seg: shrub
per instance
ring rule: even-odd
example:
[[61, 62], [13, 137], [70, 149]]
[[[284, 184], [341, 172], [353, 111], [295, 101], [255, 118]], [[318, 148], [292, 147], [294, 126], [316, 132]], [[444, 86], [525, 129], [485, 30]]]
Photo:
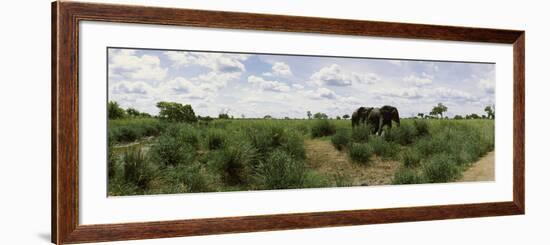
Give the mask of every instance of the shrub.
[[108, 142], [108, 153], [107, 158], [108, 172], [108, 176], [109, 180], [115, 177], [117, 170], [116, 166], [117, 162], [117, 155], [115, 154], [114, 147], [114, 142], [111, 136], [112, 135], [109, 135]]
[[247, 137], [251, 143], [253, 147], [257, 149], [258, 153], [265, 157], [275, 148], [281, 146], [285, 140], [286, 133], [283, 127], [270, 124], [262, 124], [256, 125], [250, 127], [245, 130]]
[[192, 164], [187, 166], [181, 165], [173, 167], [170, 167], [164, 170], [165, 177], [172, 187], [170, 192], [206, 192], [214, 190], [211, 186], [212, 178], [207, 172], [201, 165], [197, 163]]
[[322, 175], [314, 171], [306, 171], [306, 174], [305, 174], [303, 186], [300, 188], [316, 188], [325, 187], [329, 185], [329, 183], [327, 179]]
[[182, 142], [191, 146], [196, 149], [200, 148], [199, 147], [199, 135], [198, 130], [194, 127], [190, 125], [186, 124], [178, 124], [168, 129], [169, 134], [175, 137]]
[[363, 164], [367, 164], [369, 162], [370, 158], [373, 154], [373, 150], [371, 146], [364, 143], [351, 143], [349, 147], [349, 155], [351, 159], [355, 162]]
[[320, 137], [333, 135], [336, 131], [336, 126], [325, 119], [319, 119], [321, 120], [316, 120], [316, 122], [312, 125], [311, 132], [312, 137], [317, 138], [315, 137]]
[[404, 166], [407, 167], [415, 167], [419, 165], [421, 160], [421, 157], [419, 153], [414, 149], [410, 149], [405, 151], [402, 153], [402, 161]]
[[221, 175], [224, 182], [230, 185], [235, 185], [247, 183], [251, 174], [253, 166], [252, 166], [256, 156], [256, 151], [251, 145], [246, 142], [238, 142], [225, 148], [218, 152], [214, 158], [209, 164], [213, 166]]
[[443, 183], [451, 181], [459, 177], [460, 175], [460, 171], [456, 164], [455, 160], [451, 157], [447, 155], [443, 154], [437, 154], [432, 157], [428, 162], [424, 164], [422, 169], [423, 171], [423, 175], [426, 181], [430, 183]]
[[394, 184], [418, 184], [423, 183], [423, 180], [421, 176], [419, 176], [415, 170], [410, 168], [402, 167], [396, 171], [392, 180], [393, 185]]
[[372, 133], [372, 127], [369, 126], [371, 125], [361, 125], [352, 129], [352, 141], [355, 142], [360, 142], [362, 143], [367, 142], [370, 137]]
[[150, 149], [152, 158], [158, 163], [164, 166], [175, 166], [181, 164], [185, 164], [187, 165], [193, 162], [195, 157], [196, 153], [195, 147], [191, 145], [169, 133], [165, 133], [159, 137]]
[[344, 149], [349, 143], [351, 136], [351, 134], [349, 130], [345, 129], [338, 129], [335, 134], [335, 135], [332, 136], [331, 141], [335, 148], [340, 151]]
[[206, 138], [206, 145], [209, 150], [214, 150], [222, 148], [225, 144], [226, 142], [226, 134], [223, 130], [215, 129], [210, 129], [207, 131]]
[[291, 155], [294, 159], [305, 160], [306, 156], [306, 151], [304, 145], [304, 140], [302, 136], [297, 132], [295, 131], [286, 131], [284, 136], [282, 140], [281, 149], [282, 149]]
[[292, 158], [291, 155], [284, 151], [278, 150], [272, 152], [267, 159], [259, 164], [256, 170], [256, 179], [262, 189], [276, 189], [299, 188], [303, 187], [306, 179], [307, 170], [304, 162]]
[[123, 157], [124, 163], [124, 182], [134, 185], [141, 190], [146, 190], [154, 176], [154, 170], [151, 166], [146, 160], [145, 156], [141, 150], [142, 149], [130, 149], [125, 152]]
[[381, 137], [373, 137], [369, 140], [369, 144], [372, 148], [373, 153], [385, 159], [392, 159], [397, 156], [399, 149], [399, 145], [396, 144], [392, 142], [388, 142], [386, 141]]
[[415, 120], [413, 124], [416, 129], [417, 135], [420, 136], [428, 135], [429, 133], [429, 128], [428, 123], [424, 120]]
[[118, 133], [117, 131], [116, 133], [120, 142], [131, 142], [135, 141], [140, 137], [140, 133], [139, 133], [137, 128], [127, 127], [123, 127], [118, 129]]
[[412, 125], [404, 122], [398, 127], [390, 128], [385, 132], [384, 137], [387, 141], [390, 141], [395, 142], [402, 145], [407, 145], [413, 143], [414, 140], [417, 134], [416, 128]]

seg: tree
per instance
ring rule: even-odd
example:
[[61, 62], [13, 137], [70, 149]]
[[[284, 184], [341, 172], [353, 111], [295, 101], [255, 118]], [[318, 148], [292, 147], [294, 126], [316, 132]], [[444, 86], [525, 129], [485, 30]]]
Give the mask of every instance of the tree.
[[430, 115], [439, 115], [441, 119], [442, 117], [443, 119], [443, 113], [447, 111], [448, 108], [444, 105], [442, 103], [438, 103], [437, 106], [434, 107], [430, 113]]
[[424, 118], [424, 113], [419, 113], [417, 114], [419, 118]]
[[308, 119], [311, 119], [312, 115], [311, 111], [307, 111], [307, 115]]
[[341, 120], [341, 117], [340, 116], [336, 116], [336, 120]]
[[460, 120], [464, 118], [460, 115], [455, 115], [454, 118], [456, 120]]
[[345, 120], [346, 120], [350, 118], [351, 117], [347, 114], [346, 114], [341, 117]]
[[127, 115], [126, 114], [125, 110], [120, 107], [117, 102], [113, 101], [110, 101], [108, 104], [108, 118], [111, 119], [118, 119], [123, 118]]
[[272, 116], [270, 115], [266, 115], [262, 118], [267, 119], [272, 119]]
[[488, 106], [486, 106], [484, 110], [487, 114], [487, 118], [489, 119], [493, 119], [495, 118], [494, 107]]
[[474, 113], [471, 114], [466, 116], [466, 119], [479, 119], [482, 118], [478, 115]]
[[159, 102], [155, 105], [160, 109], [159, 118], [169, 121], [176, 122], [181, 122], [192, 123], [197, 121], [197, 117], [196, 117], [191, 105], [183, 105], [179, 103], [173, 102], [166, 102]]
[[230, 119], [229, 115], [226, 113], [220, 113], [218, 116], [219, 119]]
[[314, 114], [313, 117], [315, 119], [328, 119], [328, 116], [324, 113], [323, 113], [318, 112]]

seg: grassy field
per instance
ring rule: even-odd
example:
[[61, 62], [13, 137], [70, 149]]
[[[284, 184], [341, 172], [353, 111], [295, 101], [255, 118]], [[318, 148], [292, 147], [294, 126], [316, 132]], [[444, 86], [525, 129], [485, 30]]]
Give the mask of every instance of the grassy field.
[[[231, 191], [349, 186], [362, 184], [355, 178], [357, 172], [367, 171], [392, 163], [393, 168], [380, 168], [383, 173], [390, 176], [389, 180], [379, 184], [399, 184], [438, 183], [456, 181], [469, 166], [494, 148], [494, 120], [453, 120], [401, 119], [401, 127], [394, 127], [381, 136], [371, 135], [368, 127], [351, 128], [350, 120], [300, 120], [238, 119], [216, 120], [191, 124], [162, 122], [152, 117], [109, 120], [109, 195], [129, 195], [198, 192]], [[339, 157], [339, 163], [323, 156], [329, 153]], [[369, 185], [377, 181], [369, 181], [370, 175], [364, 175]], [[325, 148], [317, 148], [319, 144]]]

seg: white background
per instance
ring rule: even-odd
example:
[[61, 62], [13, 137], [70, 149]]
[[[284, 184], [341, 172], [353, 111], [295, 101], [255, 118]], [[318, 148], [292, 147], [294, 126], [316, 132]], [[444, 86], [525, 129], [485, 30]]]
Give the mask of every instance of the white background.
[[[548, 176], [550, 169], [546, 149], [548, 133], [545, 129], [549, 114], [545, 107], [548, 102], [546, 94], [548, 90], [547, 77], [550, 36], [545, 22], [550, 21], [546, 7], [533, 2], [477, 1], [372, 1], [297, 1], [287, 0], [253, 1], [237, 0], [220, 2], [212, 0], [202, 1], [181, 1], [155, 1], [167, 5], [194, 8], [349, 18], [394, 21], [523, 29], [527, 30], [526, 77], [527, 129], [526, 192], [527, 214], [523, 216], [500, 217], [347, 227], [210, 236], [126, 242], [116, 244], [279, 244], [283, 243], [302, 244], [316, 243], [375, 244], [476, 244], [480, 243], [499, 244], [525, 243], [534, 244], [548, 244], [550, 239], [543, 232], [548, 230], [547, 220], [550, 216], [549, 180]], [[11, 1], [9, 5], [5, 4], [0, 11], [2, 30], [0, 61], [2, 65], [0, 97], [2, 107], [0, 161], [0, 184], [3, 196], [0, 202], [0, 241], [4, 244], [47, 244], [49, 239], [50, 216], [50, 81], [50, 8], [49, 1]]]

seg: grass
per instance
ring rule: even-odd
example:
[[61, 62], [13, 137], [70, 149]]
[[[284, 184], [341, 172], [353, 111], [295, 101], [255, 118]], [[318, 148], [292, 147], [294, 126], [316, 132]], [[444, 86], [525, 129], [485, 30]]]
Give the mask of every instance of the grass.
[[311, 127], [311, 135], [313, 138], [326, 136], [330, 136], [336, 133], [336, 126], [328, 120], [326, 119], [321, 119], [319, 120], [315, 120], [315, 122]]
[[268, 158], [260, 163], [256, 170], [256, 178], [258, 183], [261, 187], [261, 189], [280, 189], [299, 188], [304, 186], [307, 170], [305, 163], [302, 161], [294, 159], [291, 155], [284, 151], [280, 150], [276, 150], [270, 154]]
[[349, 150], [349, 156], [352, 161], [362, 164], [366, 164], [369, 163], [370, 159], [373, 155], [374, 154], [374, 150], [371, 145], [363, 143], [354, 143], [350, 145]]
[[349, 143], [351, 140], [351, 133], [349, 129], [348, 129], [342, 128], [344, 129], [337, 129], [337, 130], [334, 136], [331, 137], [331, 142], [336, 149], [340, 151], [347, 147]]
[[109, 139], [116, 143], [126, 143], [135, 141], [145, 137], [152, 137], [160, 135], [164, 130], [166, 128], [167, 124], [157, 119], [153, 118], [129, 118], [127, 119], [121, 119], [109, 120], [108, 124], [109, 130]]
[[[352, 186], [353, 173], [343, 171], [320, 173], [315, 170], [315, 163], [309, 166], [304, 141], [313, 138], [329, 141], [335, 149], [348, 156], [351, 161], [365, 168], [370, 168], [375, 155], [384, 161], [393, 160], [401, 164], [391, 180], [393, 184], [439, 183], [453, 181], [459, 178], [465, 169], [485, 154], [494, 149], [494, 120], [419, 120], [403, 119], [400, 126], [388, 130], [381, 136], [373, 135], [370, 127], [364, 126], [352, 128], [350, 120], [265, 120], [261, 119], [233, 120], [214, 120], [206, 124], [182, 124], [161, 122], [154, 118], [109, 120], [109, 142], [108, 161], [109, 195], [127, 195], [168, 193], [280, 189], [337, 186]], [[133, 141], [141, 143], [133, 146], [123, 145]]]

